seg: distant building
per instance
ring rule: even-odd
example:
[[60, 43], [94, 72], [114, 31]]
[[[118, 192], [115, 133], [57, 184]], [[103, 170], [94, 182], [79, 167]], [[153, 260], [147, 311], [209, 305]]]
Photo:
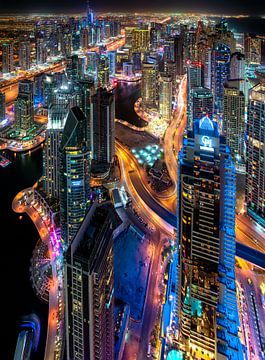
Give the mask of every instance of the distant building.
[[6, 117], [6, 106], [5, 97], [5, 93], [0, 92], [0, 122], [4, 120]]
[[157, 105], [157, 98], [158, 94], [157, 89], [157, 81], [158, 73], [157, 64], [155, 63], [143, 62], [142, 65], [142, 72], [141, 93], [143, 106], [145, 106], [151, 108], [155, 108]]
[[261, 51], [262, 40], [259, 38], [255, 36], [249, 35], [251, 34], [246, 34], [245, 36], [244, 43], [246, 62], [248, 64], [255, 64], [260, 65], [261, 63], [261, 55], [262, 49]]
[[230, 53], [230, 49], [226, 45], [222, 44], [215, 44], [212, 51], [211, 62], [211, 85], [213, 94], [214, 104], [214, 112], [217, 114], [223, 114], [223, 86], [229, 75]]
[[113, 231], [115, 227], [113, 220], [114, 209], [111, 204], [99, 205], [95, 202], [89, 210], [85, 217], [83, 222], [66, 254], [65, 273], [65, 297], [66, 355], [67, 359], [76, 360], [114, 360], [114, 300], [113, 241]]
[[178, 187], [177, 232], [178, 264], [177, 286], [178, 290], [177, 304], [177, 325], [179, 332], [178, 343], [182, 349], [189, 353], [192, 359], [226, 359], [243, 360], [243, 355], [241, 345], [238, 335], [238, 328], [239, 324], [236, 293], [235, 274], [235, 213], [236, 191], [236, 171], [229, 150], [225, 143], [225, 138], [219, 135], [218, 125], [206, 116], [199, 120], [195, 120], [193, 130], [184, 141], [183, 147], [179, 154], [179, 182]]
[[230, 148], [232, 157], [235, 162], [244, 162], [244, 141], [245, 119], [245, 98], [244, 93], [240, 91], [239, 87], [234, 84], [236, 82], [232, 81], [227, 81], [224, 85], [224, 101], [223, 110], [224, 108], [223, 117], [223, 128], [225, 136], [226, 136], [227, 144]]
[[140, 29], [134, 28], [132, 31], [131, 46], [132, 52], [144, 52], [148, 50], [149, 48], [150, 36], [149, 29]]
[[86, 121], [85, 116], [81, 110], [77, 107], [74, 107], [69, 110], [63, 132], [59, 150], [60, 158], [60, 197], [59, 195], [60, 205], [61, 235], [65, 248], [70, 245], [80, 226], [85, 216], [89, 201], [90, 189], [90, 165], [91, 161], [90, 156], [90, 152], [86, 145], [86, 132], [85, 125]]
[[30, 45], [30, 41], [26, 40], [28, 41], [21, 41], [19, 44], [19, 65], [22, 70], [27, 70], [29, 69], [31, 65], [30, 58], [30, 51], [31, 53]]
[[246, 171], [247, 177], [246, 198], [248, 214], [265, 227], [265, 128], [264, 124], [265, 114], [265, 83], [260, 83], [253, 88], [250, 92], [248, 107], [248, 115], [246, 127]]
[[14, 56], [13, 43], [4, 43], [2, 46], [2, 71], [4, 74], [7, 73], [14, 71]]
[[162, 118], [168, 121], [170, 121], [172, 113], [172, 80], [170, 75], [165, 74], [161, 74], [159, 78], [159, 113]]
[[101, 54], [99, 58], [98, 67], [98, 76], [97, 78], [98, 86], [103, 87], [103, 88], [108, 86], [110, 82], [110, 76], [109, 57], [105, 54]]
[[123, 65], [123, 75], [128, 77], [132, 77], [134, 73], [133, 70], [133, 63], [131, 62], [124, 62]]
[[34, 123], [34, 106], [33, 97], [34, 85], [33, 81], [27, 80], [23, 80], [19, 82], [19, 89], [18, 96], [15, 102], [14, 109], [15, 107], [15, 117], [16, 127], [20, 130], [27, 132], [31, 128]]

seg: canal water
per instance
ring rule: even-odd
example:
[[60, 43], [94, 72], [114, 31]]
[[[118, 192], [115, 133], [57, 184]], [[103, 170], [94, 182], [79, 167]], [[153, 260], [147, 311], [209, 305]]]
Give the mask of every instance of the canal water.
[[[41, 338], [38, 353], [32, 358], [37, 359], [43, 359], [45, 344], [47, 325], [48, 306], [40, 302], [33, 292], [30, 281], [29, 267], [33, 250], [38, 240], [38, 234], [33, 224], [27, 215], [23, 215], [20, 221], [20, 215], [12, 211], [12, 201], [15, 195], [23, 189], [31, 186], [42, 176], [42, 148], [38, 148], [30, 153], [20, 154], [15, 155], [9, 151], [5, 154], [13, 163], [5, 168], [0, 167], [0, 199], [1, 253], [1, 264], [2, 284], [1, 291], [3, 303], [2, 308], [2, 344], [0, 352], [0, 359], [8, 360], [13, 358], [19, 329], [20, 317], [32, 313], [36, 313], [39, 317], [41, 321]], [[137, 126], [143, 126], [144, 122], [137, 116], [133, 110], [133, 105], [140, 95], [139, 81], [138, 83], [119, 83], [116, 89], [116, 117], [127, 121]]]

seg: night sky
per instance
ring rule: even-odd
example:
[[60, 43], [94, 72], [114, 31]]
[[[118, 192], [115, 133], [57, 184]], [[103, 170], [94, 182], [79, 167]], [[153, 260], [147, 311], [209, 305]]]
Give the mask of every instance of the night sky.
[[[107, 10], [112, 11], [135, 10], [139, 11], [144, 10], [153, 10], [182, 11], [192, 11], [231, 14], [240, 14], [265, 15], [265, 0], [184, 0], [180, 1], [176, 0], [98, 0], [91, 0], [91, 7], [96, 10], [101, 11]], [[13, 13], [59, 12], [64, 13], [77, 12], [81, 12], [85, 10], [85, 6], [86, 0], [6, 0], [1, 0], [0, 13], [4, 13], [8, 12]]]

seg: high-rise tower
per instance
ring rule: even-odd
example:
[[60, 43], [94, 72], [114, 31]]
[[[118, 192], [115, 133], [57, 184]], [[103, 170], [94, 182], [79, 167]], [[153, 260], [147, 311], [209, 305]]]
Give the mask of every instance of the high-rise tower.
[[177, 302], [178, 312], [179, 341], [180, 347], [185, 353], [188, 359], [229, 359], [238, 360], [243, 359], [241, 345], [238, 336], [238, 317], [234, 268], [235, 262], [235, 218], [236, 176], [235, 169], [229, 149], [225, 143], [225, 138], [219, 135], [218, 125], [206, 116], [199, 120], [195, 120], [193, 129], [184, 140], [183, 147], [179, 154], [178, 204], [177, 213], [178, 224], [177, 239], [177, 245], [180, 250], [178, 272], [179, 289]]
[[264, 126], [265, 118], [265, 83], [262, 82], [254, 87], [250, 92], [248, 107], [248, 115], [246, 127], [246, 163], [247, 183], [246, 198], [248, 214], [265, 227], [265, 124]]
[[114, 305], [113, 246], [113, 231], [115, 227], [113, 219], [113, 215], [115, 211], [111, 204], [99, 205], [95, 202], [89, 210], [79, 230], [67, 252], [66, 256], [65, 273], [66, 315], [65, 319], [66, 329], [66, 353], [67, 359], [76, 360], [114, 360]]
[[77, 232], [84, 218], [89, 201], [90, 189], [90, 152], [86, 145], [86, 132], [85, 125], [86, 121], [85, 116], [79, 107], [72, 107], [68, 113], [59, 150], [60, 156], [60, 206], [61, 232], [62, 240], [64, 243], [65, 248], [70, 244]]

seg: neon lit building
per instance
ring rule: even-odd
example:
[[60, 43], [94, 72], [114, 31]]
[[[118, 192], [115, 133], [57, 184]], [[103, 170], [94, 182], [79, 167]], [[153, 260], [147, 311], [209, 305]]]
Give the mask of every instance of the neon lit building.
[[89, 210], [79, 230], [67, 252], [66, 256], [65, 273], [65, 295], [66, 353], [67, 359], [78, 360], [114, 360], [114, 303], [113, 240], [113, 233], [115, 226], [113, 219], [114, 209], [111, 204], [99, 205], [95, 202]]
[[59, 199], [60, 188], [59, 175], [60, 171], [59, 154], [59, 148], [62, 137], [63, 130], [65, 123], [67, 114], [69, 109], [67, 104], [63, 105], [53, 104], [48, 108], [48, 122], [47, 127], [45, 144], [43, 154], [43, 183], [45, 192], [48, 198]]
[[214, 105], [214, 112], [217, 114], [223, 114], [223, 83], [227, 80], [229, 73], [230, 55], [230, 51], [229, 47], [223, 44], [216, 43], [212, 50], [211, 63], [211, 88], [213, 93]]
[[86, 127], [85, 129], [86, 120], [85, 116], [81, 110], [77, 107], [72, 107], [68, 114], [63, 132], [59, 150], [60, 160], [60, 196], [59, 194], [60, 206], [61, 236], [65, 249], [70, 244], [77, 232], [84, 218], [89, 200], [90, 188], [90, 152], [86, 145]]
[[248, 115], [246, 129], [246, 165], [247, 181], [246, 198], [248, 214], [265, 227], [265, 128], [264, 124], [265, 120], [265, 83], [260, 83], [253, 88], [250, 92], [248, 107]]
[[245, 37], [244, 41], [244, 45], [246, 60], [247, 64], [256, 64], [260, 65], [261, 63], [261, 59], [262, 47], [261, 49], [262, 40], [259, 38], [255, 36], [249, 35], [251, 34], [246, 34]]
[[235, 260], [235, 213], [236, 191], [236, 176], [235, 169], [229, 149], [226, 145], [224, 136], [220, 136], [217, 123], [213, 122], [209, 117], [205, 116], [199, 120], [195, 120], [193, 130], [189, 132], [182, 149], [179, 154], [179, 170], [177, 223], [177, 245], [179, 249], [178, 273], [179, 289], [177, 300], [177, 306], [180, 349], [184, 351], [188, 359], [228, 359], [239, 360], [243, 359], [241, 345], [238, 336], [238, 317], [234, 268]]

